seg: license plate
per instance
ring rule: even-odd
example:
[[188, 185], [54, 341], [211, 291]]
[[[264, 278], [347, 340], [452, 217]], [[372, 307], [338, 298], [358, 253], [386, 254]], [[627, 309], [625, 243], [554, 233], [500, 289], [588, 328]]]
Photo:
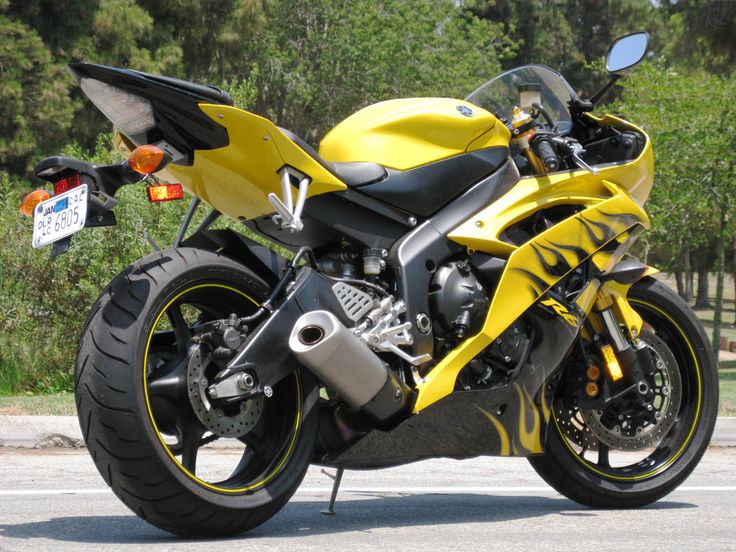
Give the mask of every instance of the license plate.
[[34, 214], [34, 226], [32, 246], [38, 248], [54, 242], [71, 235], [84, 228], [85, 224], [87, 209], [88, 190], [87, 185], [82, 185], [69, 191], [49, 199], [37, 205]]

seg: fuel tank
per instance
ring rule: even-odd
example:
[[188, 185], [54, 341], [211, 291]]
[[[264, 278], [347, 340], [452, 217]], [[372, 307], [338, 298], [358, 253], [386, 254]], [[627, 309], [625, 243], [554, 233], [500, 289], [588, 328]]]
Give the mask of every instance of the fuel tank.
[[447, 98], [412, 98], [390, 100], [371, 105], [353, 114], [333, 128], [321, 141], [319, 155], [329, 162], [372, 162], [397, 170], [407, 170], [466, 152], [497, 146], [508, 147], [510, 136], [508, 129], [489, 112], [465, 101]]

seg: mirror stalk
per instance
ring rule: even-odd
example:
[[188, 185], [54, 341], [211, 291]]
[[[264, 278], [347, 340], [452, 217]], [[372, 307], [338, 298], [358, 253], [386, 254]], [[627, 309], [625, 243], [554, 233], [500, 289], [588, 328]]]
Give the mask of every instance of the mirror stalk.
[[602, 88], [592, 96], [589, 100], [592, 104], [596, 104], [623, 76], [622, 74], [613, 74], [611, 80]]

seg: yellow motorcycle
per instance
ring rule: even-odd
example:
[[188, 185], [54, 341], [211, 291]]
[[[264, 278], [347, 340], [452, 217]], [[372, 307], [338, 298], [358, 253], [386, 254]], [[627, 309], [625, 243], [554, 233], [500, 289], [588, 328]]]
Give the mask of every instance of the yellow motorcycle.
[[[520, 66], [489, 81], [464, 100], [441, 98], [396, 99], [365, 107], [330, 130], [316, 151], [299, 137], [264, 118], [232, 106], [230, 95], [216, 88], [130, 70], [76, 63], [70, 69], [87, 96], [117, 127], [116, 147], [130, 152], [126, 162], [101, 167], [59, 156], [40, 161], [35, 173], [54, 185], [54, 195], [37, 190], [21, 206], [34, 220], [33, 246], [53, 244], [52, 255], [66, 251], [75, 231], [115, 223], [116, 192], [121, 186], [143, 181], [151, 202], [195, 196], [172, 246], [134, 262], [105, 287], [83, 327], [76, 369], [76, 402], [84, 438], [103, 479], [132, 511], [155, 526], [186, 536], [237, 534], [258, 526], [281, 509], [297, 489], [310, 463], [342, 469], [383, 468], [435, 457], [524, 456], [549, 484], [570, 499], [592, 507], [629, 509], [653, 502], [675, 489], [692, 472], [708, 445], [717, 413], [716, 361], [703, 329], [684, 301], [651, 276], [657, 270], [623, 257], [650, 221], [643, 208], [653, 183], [653, 149], [646, 132], [621, 117], [592, 115], [595, 102], [647, 53], [648, 34], [638, 32], [616, 40], [606, 58], [611, 83], [588, 100], [579, 98], [560, 73], [541, 65]], [[216, 440], [229, 442], [230, 452], [214, 464], [208, 451]], [[210, 211], [192, 231], [195, 210], [207, 205]], [[223, 215], [242, 224], [213, 228]], [[281, 247], [267, 247], [252, 239], [254, 233]]]

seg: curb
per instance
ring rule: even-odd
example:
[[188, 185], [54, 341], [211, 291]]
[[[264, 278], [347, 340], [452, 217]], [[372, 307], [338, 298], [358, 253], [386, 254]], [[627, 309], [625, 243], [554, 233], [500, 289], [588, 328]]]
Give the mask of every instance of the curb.
[[[53, 448], [81, 448], [85, 447], [77, 418], [73, 416], [20, 416], [0, 415], [0, 447], [11, 448], [36, 449]], [[719, 448], [736, 447], [736, 417], [718, 417], [710, 446]], [[229, 446], [229, 440], [223, 442], [217, 441], [208, 446], [217, 449], [224, 449], [237, 447], [236, 442]]]

